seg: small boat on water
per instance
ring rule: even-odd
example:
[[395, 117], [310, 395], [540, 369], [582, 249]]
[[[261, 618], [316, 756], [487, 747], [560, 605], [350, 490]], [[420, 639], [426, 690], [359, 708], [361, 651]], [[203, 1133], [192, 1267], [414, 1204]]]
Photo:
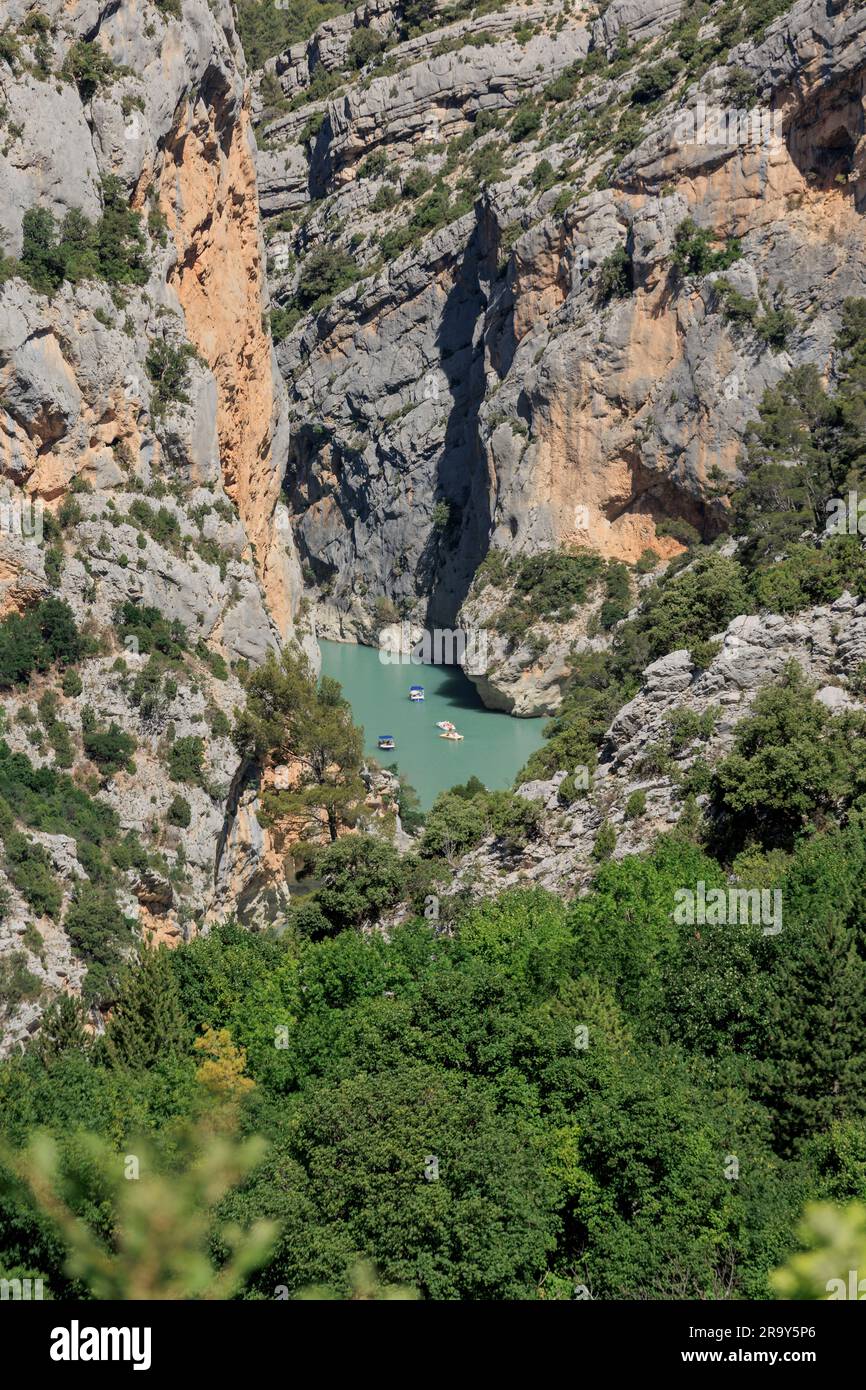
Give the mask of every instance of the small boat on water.
[[463, 741], [464, 736], [452, 728], [441, 733], [440, 733], [439, 737], [450, 741]]
[[451, 722], [447, 720], [441, 720], [436, 722], [436, 727], [441, 730], [448, 732], [456, 732], [456, 726]]
[[380, 750], [393, 750], [395, 747], [395, 740], [393, 736], [389, 734], [378, 735], [377, 745]]
[[425, 694], [424, 687], [419, 685], [414, 685], [410, 687], [409, 696], [411, 702], [423, 702], [425, 698]]

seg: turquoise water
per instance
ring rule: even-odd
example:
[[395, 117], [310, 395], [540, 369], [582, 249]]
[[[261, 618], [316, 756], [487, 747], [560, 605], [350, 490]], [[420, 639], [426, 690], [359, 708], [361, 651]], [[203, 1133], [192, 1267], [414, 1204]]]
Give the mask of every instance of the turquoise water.
[[[542, 744], [543, 718], [519, 719], [485, 709], [470, 681], [459, 668], [381, 664], [377, 648], [322, 640], [322, 673], [339, 680], [352, 707], [355, 721], [364, 727], [366, 752], [387, 767], [395, 763], [418, 793], [423, 809], [428, 809], [437, 794], [475, 775], [490, 789], [508, 788], [531, 753]], [[465, 741], [456, 743], [441, 739], [435, 721], [448, 719], [455, 724]], [[394, 751], [378, 751], [377, 742], [379, 734], [392, 734], [397, 742]], [[425, 701], [414, 705], [407, 694], [413, 683], [425, 686]]]

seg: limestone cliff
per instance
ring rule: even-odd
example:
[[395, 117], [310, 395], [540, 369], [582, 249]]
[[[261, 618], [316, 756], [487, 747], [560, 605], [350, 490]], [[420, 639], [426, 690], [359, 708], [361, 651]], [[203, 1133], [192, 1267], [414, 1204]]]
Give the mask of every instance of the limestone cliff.
[[[735, 6], [614, 0], [601, 7], [564, 3], [443, 6], [422, 33], [407, 27], [401, 6], [369, 5], [339, 19], [259, 73], [260, 177], [275, 301], [284, 311], [278, 357], [289, 388], [294, 420], [287, 483], [304, 573], [322, 633], [373, 640], [384, 600], [416, 623], [470, 626], [478, 620], [473, 574], [491, 548], [511, 554], [582, 547], [632, 564], [649, 548], [662, 560], [677, 552], [683, 521], [710, 539], [725, 527], [719, 484], [736, 480], [743, 436], [764, 390], [794, 365], [813, 361], [825, 370], [844, 297], [861, 292], [864, 275], [862, 148], [866, 13], [859, 5], [815, 0]], [[529, 647], [506, 651], [480, 688], [490, 703], [527, 714], [557, 707], [562, 674]], [[690, 218], [724, 270], [684, 257], [681, 230]], [[359, 71], [352, 66], [352, 35], [365, 27], [382, 35], [382, 46]], [[319, 273], [325, 243], [344, 272], [328, 284]], [[728, 312], [732, 291], [755, 308], [749, 323]]]
[[[4, 674], [4, 756], [23, 755], [25, 762], [4, 762], [4, 799], [23, 824], [6, 827], [0, 974], [28, 982], [3, 1025], [7, 1047], [24, 1035], [54, 991], [80, 988], [88, 957], [60, 926], [84, 881], [135, 938], [177, 939], [232, 908], [257, 864], [255, 827], [235, 827], [233, 791], [244, 774], [229, 736], [234, 710], [244, 699], [237, 672], [294, 636], [301, 580], [280, 489], [288, 451], [287, 403], [269, 332], [247, 75], [228, 2], [184, 0], [182, 4], [11, 1], [4, 6], [0, 74], [0, 449], [5, 509], [0, 546], [0, 613], [29, 613], [50, 595], [68, 604], [86, 646], [69, 680], [51, 664], [24, 683]], [[62, 818], [16, 804], [14, 788], [33, 775], [47, 798], [53, 785], [66, 803]]]

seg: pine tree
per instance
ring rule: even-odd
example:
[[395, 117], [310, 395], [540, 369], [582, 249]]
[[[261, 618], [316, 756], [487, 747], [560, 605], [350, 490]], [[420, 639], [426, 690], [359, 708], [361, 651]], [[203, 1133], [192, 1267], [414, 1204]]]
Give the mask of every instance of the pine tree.
[[234, 738], [240, 755], [263, 763], [267, 758], [296, 765], [297, 781], [290, 791], [267, 791], [264, 808], [269, 816], [291, 815], [306, 820], [305, 833], [312, 834], [321, 826], [323, 813], [332, 842], [337, 840], [340, 824], [351, 821], [352, 809], [365, 793], [360, 771], [363, 758], [362, 732], [353, 722], [350, 707], [334, 678], [324, 677], [318, 685], [306, 660], [285, 649], [279, 662], [273, 656], [251, 676], [247, 688], [247, 705], [237, 721]]
[[168, 950], [162, 946], [157, 949], [143, 952], [138, 961], [127, 973], [115, 1013], [108, 1028], [106, 1038], [107, 1053], [112, 1065], [147, 1069], [167, 1055], [184, 1051], [188, 1045], [190, 1030], [184, 1014]]
[[85, 1051], [89, 1044], [89, 1038], [84, 1028], [87, 1013], [80, 1001], [72, 996], [63, 994], [48, 1008], [43, 1016], [41, 1029], [36, 1044], [36, 1051], [46, 1065], [50, 1065], [55, 1059], [64, 1053], [72, 1051]]
[[777, 976], [770, 1008], [770, 1045], [775, 1055], [768, 1058], [768, 1099], [776, 1112], [781, 1138], [789, 1148], [802, 1138], [827, 1129], [833, 1122], [866, 1110], [866, 1056], [862, 1046], [866, 1023], [866, 962], [859, 956], [853, 937], [834, 913], [824, 920], [794, 928], [795, 935]]

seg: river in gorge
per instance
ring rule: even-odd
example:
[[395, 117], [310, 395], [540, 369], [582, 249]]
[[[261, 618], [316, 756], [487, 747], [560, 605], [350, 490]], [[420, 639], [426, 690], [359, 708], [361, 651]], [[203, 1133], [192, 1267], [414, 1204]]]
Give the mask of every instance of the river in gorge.
[[[456, 667], [382, 664], [378, 648], [321, 640], [322, 673], [339, 680], [357, 723], [364, 727], [364, 750], [384, 767], [395, 765], [417, 792], [423, 809], [427, 811], [438, 793], [475, 775], [490, 789], [508, 789], [529, 755], [542, 744], [543, 718], [520, 719], [486, 709], [468, 678]], [[450, 720], [465, 737], [460, 743], [440, 739], [436, 721]], [[381, 734], [393, 735], [396, 745], [394, 751], [379, 751], [376, 741]], [[408, 691], [413, 684], [423, 685], [426, 697], [422, 703], [411, 703]]]

